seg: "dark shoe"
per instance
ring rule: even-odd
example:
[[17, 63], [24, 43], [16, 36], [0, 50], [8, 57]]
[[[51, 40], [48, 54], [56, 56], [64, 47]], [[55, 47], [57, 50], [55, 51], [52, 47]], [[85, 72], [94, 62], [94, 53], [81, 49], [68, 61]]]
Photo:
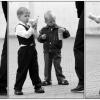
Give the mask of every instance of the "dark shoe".
[[41, 87], [36, 89], [35, 88], [35, 93], [44, 93], [45, 92], [43, 88]]
[[41, 83], [42, 85], [43, 86], [51, 85], [52, 83], [48, 81], [44, 81]]
[[15, 93], [13, 94], [18, 95], [23, 95], [23, 92], [20, 90], [15, 90]]
[[1, 96], [6, 95], [7, 95], [7, 89], [5, 88], [0, 88], [0, 95], [3, 95]]
[[99, 91], [99, 96], [100, 94], [100, 89]]
[[66, 80], [62, 80], [64, 81], [58, 81], [58, 85], [69, 85], [68, 81]]
[[77, 87], [71, 90], [71, 92], [79, 92], [84, 90], [84, 85], [78, 85]]

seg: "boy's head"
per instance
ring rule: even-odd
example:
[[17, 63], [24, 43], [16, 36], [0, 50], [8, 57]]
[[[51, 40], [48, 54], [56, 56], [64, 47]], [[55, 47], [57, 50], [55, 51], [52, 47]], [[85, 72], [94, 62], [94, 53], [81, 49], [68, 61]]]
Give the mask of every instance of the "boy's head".
[[49, 26], [53, 26], [55, 23], [55, 19], [56, 19], [54, 15], [51, 11], [47, 11], [44, 15], [45, 23]]
[[30, 11], [25, 7], [20, 7], [17, 11], [17, 16], [19, 20], [26, 24], [27, 23], [28, 23], [30, 16]]

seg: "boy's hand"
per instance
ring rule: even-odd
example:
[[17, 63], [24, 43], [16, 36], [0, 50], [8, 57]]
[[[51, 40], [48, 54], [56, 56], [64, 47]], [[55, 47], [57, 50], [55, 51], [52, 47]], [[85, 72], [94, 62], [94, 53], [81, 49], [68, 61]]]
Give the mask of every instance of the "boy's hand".
[[32, 29], [33, 27], [36, 31], [37, 27], [37, 23], [33, 24], [32, 25]]
[[58, 31], [58, 36], [59, 40], [62, 40], [63, 38], [63, 32], [66, 30], [63, 28], [59, 28]]
[[44, 35], [41, 35], [42, 39], [46, 39], [46, 34], [42, 34]]
[[32, 28], [37, 29], [37, 20], [29, 20], [29, 23]]

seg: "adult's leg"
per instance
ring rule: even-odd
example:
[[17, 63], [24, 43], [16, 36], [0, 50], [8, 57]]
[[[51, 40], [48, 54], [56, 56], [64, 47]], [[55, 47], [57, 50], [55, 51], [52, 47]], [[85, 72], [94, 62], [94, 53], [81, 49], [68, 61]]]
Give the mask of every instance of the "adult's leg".
[[84, 84], [84, 14], [82, 14], [80, 20], [79, 19], [79, 24], [76, 37], [74, 46], [74, 50], [75, 62], [75, 70], [79, 79], [79, 84], [85, 85]]
[[[7, 93], [7, 29], [6, 31], [5, 37], [4, 41], [3, 48], [1, 56], [1, 60], [0, 73], [0, 93]], [[2, 5], [3, 11], [7, 22], [7, 1], [2, 1]]]
[[74, 50], [75, 60], [75, 70], [79, 80], [79, 83], [77, 84], [82, 85], [84, 86], [84, 56], [83, 52], [77, 51], [79, 50]]
[[75, 63], [75, 70], [79, 80], [77, 87], [71, 90], [73, 92], [81, 91], [84, 90], [84, 11], [83, 11], [80, 18], [77, 32], [74, 45], [74, 49]]
[[[7, 87], [7, 35], [6, 33], [5, 38], [3, 48], [1, 57], [1, 61], [0, 72], [0, 89], [3, 89], [1, 88], [6, 89]], [[1, 90], [0, 92], [2, 92]]]

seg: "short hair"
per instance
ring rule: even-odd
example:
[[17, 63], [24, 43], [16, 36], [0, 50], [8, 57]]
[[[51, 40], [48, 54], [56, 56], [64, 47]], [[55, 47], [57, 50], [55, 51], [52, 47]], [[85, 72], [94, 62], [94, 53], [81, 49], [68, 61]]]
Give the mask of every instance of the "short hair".
[[17, 11], [17, 15], [18, 17], [22, 15], [26, 12], [30, 14], [30, 11], [25, 7], [20, 7]]
[[56, 18], [54, 13], [50, 10], [48, 10], [44, 15], [45, 20], [46, 19], [53, 18], [55, 21], [55, 17]]

